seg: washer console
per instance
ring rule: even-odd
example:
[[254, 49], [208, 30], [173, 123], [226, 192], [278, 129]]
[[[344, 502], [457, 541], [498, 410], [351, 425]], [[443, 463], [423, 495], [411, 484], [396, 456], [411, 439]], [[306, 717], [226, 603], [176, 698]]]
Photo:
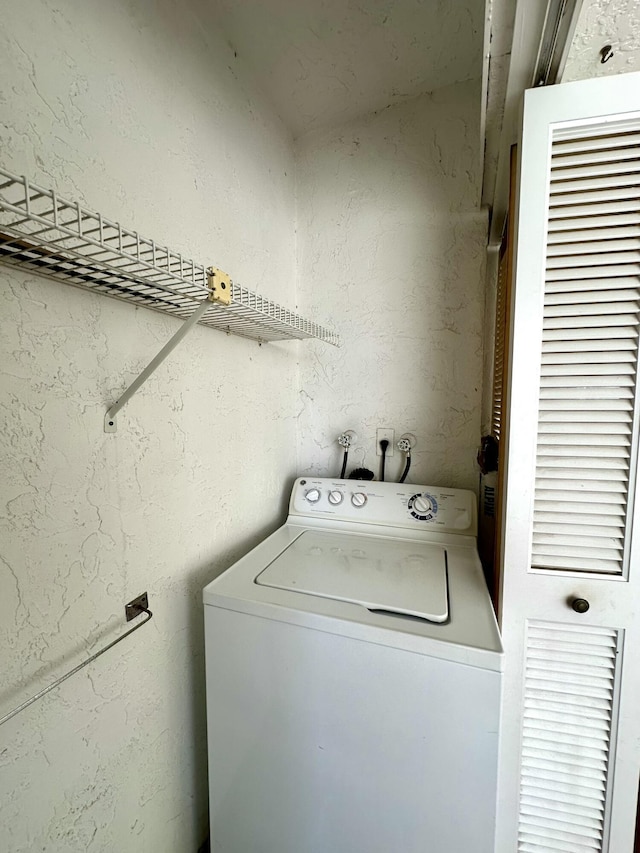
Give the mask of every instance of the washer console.
[[296, 517], [324, 517], [337, 520], [393, 526], [414, 529], [429, 529], [444, 533], [453, 533], [477, 536], [477, 505], [475, 493], [465, 490], [386, 482], [348, 480], [311, 477], [302, 477], [295, 481], [290, 502], [290, 515]]

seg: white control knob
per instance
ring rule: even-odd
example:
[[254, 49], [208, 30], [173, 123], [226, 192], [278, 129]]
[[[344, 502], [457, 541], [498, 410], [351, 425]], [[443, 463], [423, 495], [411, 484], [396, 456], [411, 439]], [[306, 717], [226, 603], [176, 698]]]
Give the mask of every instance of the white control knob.
[[367, 497], [365, 493], [357, 492], [352, 494], [351, 498], [351, 502], [354, 507], [360, 508], [364, 506], [367, 501]]
[[328, 497], [329, 503], [333, 505], [338, 505], [342, 503], [343, 499], [343, 493], [337, 490], [333, 490], [329, 492]]
[[305, 494], [305, 498], [309, 503], [314, 504], [318, 502], [321, 496], [320, 490], [316, 488], [313, 488], [308, 490]]
[[426, 514], [432, 511], [433, 507], [431, 502], [429, 499], [422, 496], [415, 496], [413, 503], [413, 510], [420, 514]]

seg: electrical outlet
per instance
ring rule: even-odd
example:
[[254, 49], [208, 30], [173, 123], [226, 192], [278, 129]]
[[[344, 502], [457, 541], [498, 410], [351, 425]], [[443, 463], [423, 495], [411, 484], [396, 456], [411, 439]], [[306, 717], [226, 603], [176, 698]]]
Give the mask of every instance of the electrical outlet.
[[389, 444], [386, 451], [386, 457], [388, 458], [394, 456], [394, 429], [378, 428], [376, 432], [376, 452], [378, 456], [382, 456], [382, 451], [380, 445], [380, 441], [385, 439], [388, 440]]

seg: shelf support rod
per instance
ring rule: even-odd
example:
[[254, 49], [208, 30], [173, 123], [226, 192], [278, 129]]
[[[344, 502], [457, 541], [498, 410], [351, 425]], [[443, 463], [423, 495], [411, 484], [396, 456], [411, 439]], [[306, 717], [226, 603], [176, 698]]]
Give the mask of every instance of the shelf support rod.
[[104, 431], [108, 433], [115, 433], [117, 429], [116, 415], [198, 322], [214, 302], [226, 305], [230, 304], [231, 298], [231, 283], [229, 277], [216, 268], [208, 268], [210, 294], [202, 302], [194, 312], [180, 327], [147, 366], [120, 396], [108, 410], [104, 420]]

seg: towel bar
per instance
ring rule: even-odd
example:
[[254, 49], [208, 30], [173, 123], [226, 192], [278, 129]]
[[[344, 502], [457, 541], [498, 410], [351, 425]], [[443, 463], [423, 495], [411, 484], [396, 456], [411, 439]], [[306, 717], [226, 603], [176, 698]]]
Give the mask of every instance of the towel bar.
[[12, 710], [0, 719], [0, 726], [6, 722], [69, 678], [136, 631], [150, 620], [154, 614], [148, 609], [148, 600], [147, 593], [143, 593], [125, 606], [126, 621], [130, 621], [141, 614], [146, 614], [146, 618], [122, 635], [114, 640], [74, 668]]

